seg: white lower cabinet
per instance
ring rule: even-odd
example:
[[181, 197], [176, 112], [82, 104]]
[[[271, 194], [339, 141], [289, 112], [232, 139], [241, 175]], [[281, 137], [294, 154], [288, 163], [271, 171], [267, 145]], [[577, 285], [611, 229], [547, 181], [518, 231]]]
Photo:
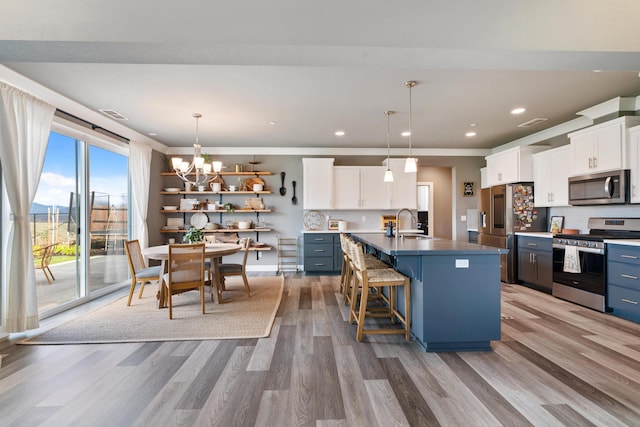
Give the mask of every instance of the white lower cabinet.
[[566, 145], [557, 148], [533, 154], [533, 167], [534, 189], [535, 203], [536, 207], [544, 207], [569, 206], [568, 193], [568, 178], [573, 174], [572, 163], [572, 154], [570, 145]]

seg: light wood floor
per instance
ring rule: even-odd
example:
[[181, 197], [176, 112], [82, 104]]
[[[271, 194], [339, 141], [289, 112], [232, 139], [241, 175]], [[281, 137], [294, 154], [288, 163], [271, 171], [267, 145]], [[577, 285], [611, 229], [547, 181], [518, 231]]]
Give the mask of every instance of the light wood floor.
[[354, 327], [345, 322], [346, 309], [336, 298], [339, 277], [287, 275], [285, 294], [272, 335], [268, 339], [127, 344], [35, 346], [5, 345], [0, 373], [0, 426], [213, 426], [291, 426], [296, 425], [341, 426], [411, 425], [416, 426], [521, 426], [590, 426], [640, 425], [640, 325], [586, 309], [521, 286], [503, 285], [502, 340], [493, 344], [493, 352], [471, 353], [425, 353], [415, 342], [405, 342], [401, 336], [376, 336], [358, 344], [354, 339]]

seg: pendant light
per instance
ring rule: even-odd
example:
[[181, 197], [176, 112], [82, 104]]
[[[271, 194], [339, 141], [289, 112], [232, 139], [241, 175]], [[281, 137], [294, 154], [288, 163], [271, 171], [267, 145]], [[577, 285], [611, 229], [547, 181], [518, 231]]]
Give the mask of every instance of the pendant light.
[[412, 157], [412, 101], [411, 92], [412, 88], [416, 85], [416, 81], [406, 81], [405, 85], [409, 90], [409, 157], [406, 159], [404, 171], [406, 173], [412, 173], [417, 172], [417, 158]]
[[385, 115], [387, 116], [387, 135], [386, 133], [387, 141], [387, 169], [384, 176], [384, 182], [392, 182], [394, 181], [393, 176], [393, 174], [390, 167], [390, 142], [389, 123], [389, 119], [390, 115], [394, 114], [394, 111], [385, 111]]

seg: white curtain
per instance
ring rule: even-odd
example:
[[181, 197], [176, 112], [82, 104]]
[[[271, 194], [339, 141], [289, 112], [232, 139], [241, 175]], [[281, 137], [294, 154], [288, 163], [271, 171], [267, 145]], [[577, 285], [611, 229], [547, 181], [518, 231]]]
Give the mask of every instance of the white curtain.
[[3, 294], [2, 327], [3, 332], [20, 332], [39, 327], [36, 284], [29, 223], [29, 212], [38, 187], [44, 161], [55, 108], [3, 82], [0, 82], [0, 156], [4, 181], [11, 210], [13, 214], [13, 222], [9, 230], [6, 269], [3, 279]]
[[130, 145], [129, 158], [129, 171], [131, 182], [131, 204], [133, 209], [132, 216], [132, 238], [139, 240], [141, 248], [146, 248], [148, 245], [148, 236], [147, 219], [150, 178], [150, 170], [152, 151], [151, 147], [144, 144], [131, 141]]

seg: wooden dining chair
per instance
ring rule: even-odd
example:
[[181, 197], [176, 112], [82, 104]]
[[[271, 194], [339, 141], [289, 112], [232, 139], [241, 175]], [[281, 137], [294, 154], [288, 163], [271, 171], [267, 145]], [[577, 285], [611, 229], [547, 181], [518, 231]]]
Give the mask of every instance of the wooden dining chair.
[[49, 267], [50, 262], [57, 244], [53, 244], [47, 245], [39, 248], [33, 251], [35, 262], [33, 267], [37, 270], [42, 270], [48, 284], [52, 284], [52, 280], [56, 280], [52, 272]]
[[205, 267], [205, 243], [196, 243], [194, 244], [177, 244], [169, 245], [168, 266], [168, 273], [165, 274], [163, 280], [169, 305], [169, 317], [173, 320], [173, 295], [192, 290], [199, 290], [202, 310], [202, 314], [205, 314], [205, 277], [204, 273]]
[[135, 287], [137, 283], [140, 283], [139, 299], [142, 297], [145, 284], [154, 281], [159, 281], [161, 273], [160, 266], [147, 267], [144, 262], [139, 242], [138, 240], [125, 241], [125, 251], [127, 255], [129, 268], [131, 277], [131, 282], [128, 299], [127, 306], [130, 306]]
[[225, 289], [224, 283], [225, 277], [232, 276], [241, 276], [243, 280], [246, 291], [248, 296], [250, 296], [250, 290], [246, 273], [246, 265], [250, 246], [251, 242], [251, 238], [245, 238], [242, 247], [243, 255], [243, 259], [241, 264], [231, 263], [220, 263], [218, 270], [221, 278], [219, 278], [222, 289]]

